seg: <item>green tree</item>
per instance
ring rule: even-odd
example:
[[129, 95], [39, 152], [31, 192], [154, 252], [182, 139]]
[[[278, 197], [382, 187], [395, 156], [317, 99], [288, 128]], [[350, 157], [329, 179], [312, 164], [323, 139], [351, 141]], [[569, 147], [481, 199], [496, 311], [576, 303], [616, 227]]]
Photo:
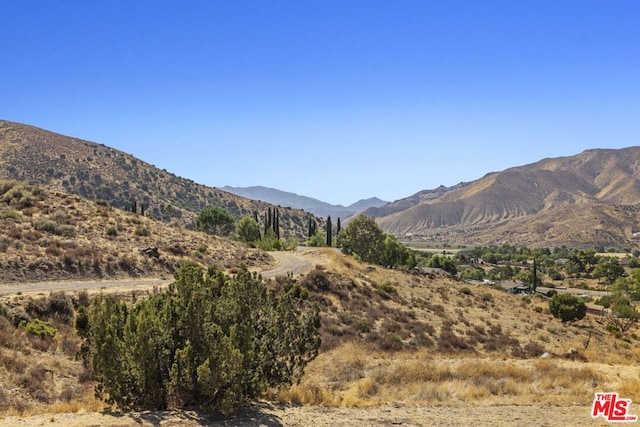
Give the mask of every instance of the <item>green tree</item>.
[[326, 224], [326, 246], [331, 247], [332, 245], [332, 225], [331, 218], [332, 217], [328, 216]]
[[617, 278], [624, 275], [624, 268], [620, 264], [618, 259], [614, 257], [601, 257], [594, 269], [592, 273], [594, 278], [603, 279], [606, 284], [613, 284]]
[[220, 207], [216, 206], [214, 207], [208, 207], [202, 210], [198, 215], [196, 221], [196, 229], [214, 235], [228, 235], [233, 229], [234, 220], [232, 215], [228, 211]]
[[350, 255], [357, 254], [362, 261], [376, 264], [380, 264], [383, 260], [385, 234], [379, 227], [373, 218], [362, 215], [359, 215], [348, 224], [341, 232], [337, 240], [337, 245], [341, 248], [343, 253]]
[[244, 216], [236, 225], [236, 232], [238, 239], [244, 242], [249, 243], [256, 242], [261, 238], [259, 225], [255, 219], [250, 216]]
[[411, 250], [401, 243], [393, 236], [389, 234], [385, 234], [384, 239], [384, 249], [382, 261], [382, 265], [393, 267], [398, 267], [403, 266], [410, 269], [415, 267], [417, 263], [414, 253]]
[[472, 268], [468, 268], [461, 271], [460, 278], [464, 280], [469, 280], [482, 281], [484, 278], [484, 272], [482, 269]]
[[319, 229], [321, 230], [317, 230], [315, 234], [307, 241], [307, 245], [313, 247], [321, 247], [325, 246], [328, 239], [323, 229]]
[[553, 316], [562, 320], [562, 322], [571, 322], [579, 320], [585, 317], [586, 313], [586, 306], [583, 300], [573, 295], [565, 293], [558, 293], [549, 300], [549, 309]]
[[309, 217], [308, 224], [308, 239], [310, 239], [316, 234], [317, 230], [317, 225], [315, 220], [311, 217]]
[[454, 259], [446, 256], [437, 255], [433, 255], [427, 262], [427, 266], [433, 268], [439, 268], [450, 273], [455, 275], [457, 272], [457, 268]]

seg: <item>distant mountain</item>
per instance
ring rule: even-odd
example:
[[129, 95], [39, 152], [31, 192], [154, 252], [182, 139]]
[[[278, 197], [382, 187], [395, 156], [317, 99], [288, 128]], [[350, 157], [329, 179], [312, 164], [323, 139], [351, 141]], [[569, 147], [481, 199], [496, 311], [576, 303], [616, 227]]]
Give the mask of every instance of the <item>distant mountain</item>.
[[491, 173], [476, 181], [422, 192], [379, 208], [371, 208], [365, 211], [366, 215], [375, 216], [383, 229], [402, 238], [468, 244], [507, 243], [532, 246], [638, 246], [638, 235], [640, 231], [640, 146], [622, 149], [592, 149], [574, 156], [542, 160], [532, 164]]
[[[144, 205], [145, 215], [162, 220], [175, 222], [189, 226], [194, 224], [197, 213], [208, 206], [220, 206], [231, 212], [236, 219], [246, 215], [256, 215], [261, 221], [271, 204], [241, 197], [219, 189], [205, 186], [175, 175], [118, 150], [100, 144], [62, 135], [31, 126], [0, 120], [0, 179], [10, 179], [42, 185], [50, 189], [78, 195], [91, 200], [104, 200], [114, 207], [129, 210], [135, 201], [139, 209]], [[283, 237], [295, 237], [306, 240], [308, 219], [313, 214], [297, 209], [288, 208], [279, 211], [279, 221]]]
[[277, 205], [303, 209], [315, 215], [325, 218], [329, 216], [333, 218], [345, 218], [371, 207], [378, 207], [388, 203], [375, 197], [364, 200], [360, 200], [346, 207], [342, 205], [333, 205], [313, 198], [262, 186], [238, 187], [224, 186], [222, 190], [244, 197]]

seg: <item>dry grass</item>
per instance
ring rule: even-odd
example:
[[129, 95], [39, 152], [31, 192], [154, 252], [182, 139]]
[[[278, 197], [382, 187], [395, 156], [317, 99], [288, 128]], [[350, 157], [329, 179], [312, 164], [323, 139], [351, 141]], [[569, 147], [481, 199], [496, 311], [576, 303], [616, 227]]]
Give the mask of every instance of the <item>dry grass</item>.
[[351, 344], [347, 344], [322, 355], [308, 367], [307, 374], [301, 383], [270, 396], [282, 402], [331, 406], [366, 407], [400, 403], [415, 405], [485, 404], [498, 405], [520, 404], [586, 405], [591, 402], [594, 393], [603, 389], [615, 389], [632, 399], [640, 399], [640, 389], [638, 385], [638, 368], [620, 365], [587, 364], [559, 359], [504, 359], [488, 357], [450, 357], [425, 351], [389, 353], [373, 352], [369, 349]]
[[[273, 399], [283, 402], [332, 406], [369, 407], [399, 402], [418, 405], [483, 404], [514, 404], [589, 405], [595, 391], [616, 390], [632, 399], [640, 399], [640, 370], [634, 367], [640, 360], [637, 337], [632, 333], [627, 338], [628, 342], [615, 338], [605, 331], [599, 318], [589, 316], [577, 324], [563, 324], [545, 311], [546, 301], [537, 297], [530, 301], [493, 289], [454, 281], [442, 277], [414, 275], [359, 263], [334, 251], [324, 250], [316, 257], [323, 261], [305, 283], [323, 307], [322, 334], [328, 345], [323, 344], [324, 352], [309, 365], [301, 383], [270, 394]], [[391, 283], [397, 291], [392, 298], [382, 298], [375, 291], [380, 283]], [[386, 342], [391, 336], [397, 346], [390, 349]], [[471, 288], [471, 293], [458, 292], [462, 286]], [[539, 358], [545, 351], [550, 358]]]

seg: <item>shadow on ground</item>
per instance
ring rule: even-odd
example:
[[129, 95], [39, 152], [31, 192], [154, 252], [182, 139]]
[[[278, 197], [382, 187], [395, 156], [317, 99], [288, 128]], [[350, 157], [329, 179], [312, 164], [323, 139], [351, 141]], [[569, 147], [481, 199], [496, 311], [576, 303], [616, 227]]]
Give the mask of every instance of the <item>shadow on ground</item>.
[[273, 414], [271, 410], [278, 409], [268, 402], [251, 403], [245, 407], [235, 415], [227, 418], [220, 414], [207, 414], [196, 411], [179, 410], [173, 411], [151, 411], [124, 413], [118, 412], [104, 412], [105, 416], [117, 418], [125, 425], [129, 425], [146, 426], [151, 425], [155, 427], [178, 426], [231, 426], [246, 427], [253, 426], [276, 427], [282, 427], [283, 423], [277, 415]]

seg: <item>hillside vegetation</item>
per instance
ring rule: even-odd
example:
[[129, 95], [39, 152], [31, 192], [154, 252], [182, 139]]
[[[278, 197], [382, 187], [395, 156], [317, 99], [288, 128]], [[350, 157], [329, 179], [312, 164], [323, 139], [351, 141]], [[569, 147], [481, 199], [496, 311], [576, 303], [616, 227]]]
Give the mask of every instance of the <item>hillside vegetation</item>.
[[[640, 359], [637, 331], [633, 329], [620, 338], [608, 332], [601, 318], [589, 315], [581, 321], [568, 324], [552, 317], [543, 297], [523, 297], [482, 285], [472, 285], [443, 276], [391, 270], [356, 261], [331, 249], [315, 249], [309, 256], [317, 265], [312, 272], [294, 280], [307, 302], [320, 308], [322, 342], [319, 356], [308, 364], [300, 383], [271, 389], [263, 396], [274, 401], [330, 406], [367, 407], [401, 402], [405, 405], [449, 405], [453, 402], [475, 405], [589, 405], [595, 391], [614, 390], [635, 401], [640, 398], [638, 363]], [[7, 414], [87, 410], [94, 410], [104, 404], [90, 397], [95, 380], [78, 357], [81, 341], [70, 325], [80, 307], [88, 305], [92, 296], [80, 292], [37, 297], [13, 296], [3, 298], [0, 353], [2, 357], [0, 407]], [[157, 297], [154, 290], [147, 293], [119, 294], [115, 298], [128, 303]], [[280, 278], [267, 281], [267, 287], [279, 288], [291, 279]]]
[[247, 266], [267, 265], [272, 259], [264, 252], [230, 240], [188, 230], [178, 224], [170, 224], [112, 207], [105, 201], [93, 202], [78, 196], [55, 192], [51, 193], [43, 187], [22, 184], [15, 181], [0, 181], [0, 282], [96, 279], [142, 277], [170, 277], [186, 260], [230, 270], [243, 264]]

